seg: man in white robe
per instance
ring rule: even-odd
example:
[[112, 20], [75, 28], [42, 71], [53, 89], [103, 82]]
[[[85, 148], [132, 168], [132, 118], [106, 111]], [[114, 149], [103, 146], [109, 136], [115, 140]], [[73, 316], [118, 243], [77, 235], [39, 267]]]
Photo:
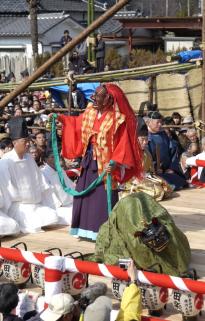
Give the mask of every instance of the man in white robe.
[[14, 187], [13, 187], [9, 178], [9, 174], [7, 166], [5, 162], [6, 161], [0, 160], [0, 237], [2, 237], [8, 235], [14, 235], [19, 234], [20, 230], [18, 223], [7, 215], [9, 209], [12, 203], [12, 194], [13, 196], [15, 192]]
[[[46, 159], [46, 163], [42, 168], [41, 166], [41, 171], [50, 187], [50, 191], [48, 190], [44, 198], [44, 204], [48, 205], [56, 210], [59, 218], [59, 224], [67, 225], [71, 225], [72, 217], [72, 213], [73, 197], [65, 192], [62, 187], [59, 179], [57, 171], [55, 170], [54, 157], [52, 151], [47, 151]], [[63, 172], [64, 178], [66, 186], [70, 188], [74, 189], [74, 183], [69, 179], [64, 170]]]
[[32, 157], [26, 152], [28, 147], [27, 139], [28, 135], [25, 121], [19, 117], [14, 117], [16, 118], [9, 121], [10, 136], [14, 146], [13, 150], [5, 154], [2, 158], [6, 160], [10, 175], [10, 178], [17, 192], [13, 199], [13, 202], [8, 212], [9, 216], [16, 220], [20, 226], [20, 230], [24, 233], [33, 233], [40, 232], [42, 227], [52, 225], [58, 223], [58, 217], [55, 210], [47, 206], [43, 206], [43, 201], [44, 195], [49, 187], [46, 183], [43, 176]]

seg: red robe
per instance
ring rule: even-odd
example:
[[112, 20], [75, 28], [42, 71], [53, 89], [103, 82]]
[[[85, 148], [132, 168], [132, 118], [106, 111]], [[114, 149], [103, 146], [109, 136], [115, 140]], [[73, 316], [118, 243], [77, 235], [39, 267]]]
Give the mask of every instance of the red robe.
[[[137, 176], [136, 169], [136, 159], [134, 156], [133, 147], [130, 141], [126, 125], [126, 120], [122, 123], [114, 134], [113, 143], [113, 148], [110, 160], [116, 161], [117, 166], [113, 173], [113, 179], [121, 183], [128, 181], [131, 177]], [[63, 157], [68, 159], [72, 159], [83, 156], [84, 147], [82, 143], [82, 130], [83, 113], [79, 116], [69, 116], [61, 115], [57, 118], [63, 123], [62, 147], [62, 151]], [[91, 143], [95, 143], [95, 133], [98, 133], [101, 125], [106, 115], [106, 111], [99, 119], [96, 118], [93, 126], [93, 130], [94, 135], [92, 136]]]

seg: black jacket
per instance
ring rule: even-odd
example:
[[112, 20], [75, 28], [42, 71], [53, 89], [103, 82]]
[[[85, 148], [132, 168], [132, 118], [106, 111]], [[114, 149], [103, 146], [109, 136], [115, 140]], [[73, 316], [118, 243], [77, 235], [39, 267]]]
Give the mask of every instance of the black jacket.
[[105, 56], [105, 42], [102, 40], [101, 40], [97, 42], [95, 50], [96, 52], [96, 59], [100, 58], [104, 58]]
[[[77, 100], [78, 108], [81, 109], [85, 109], [87, 105], [87, 101], [85, 96], [83, 92], [81, 90], [77, 89], [76, 92], [77, 96]], [[73, 98], [72, 96], [71, 103], [71, 108], [74, 108], [74, 103]]]
[[40, 318], [40, 314], [36, 314], [36, 315], [28, 320], [29, 321], [44, 321]]

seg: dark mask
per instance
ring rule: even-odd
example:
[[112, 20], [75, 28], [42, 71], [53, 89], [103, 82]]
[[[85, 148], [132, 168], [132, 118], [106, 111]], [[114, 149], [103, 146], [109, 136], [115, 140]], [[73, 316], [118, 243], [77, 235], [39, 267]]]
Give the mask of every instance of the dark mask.
[[163, 224], [159, 222], [157, 218], [153, 218], [151, 223], [144, 228], [141, 232], [137, 231], [134, 235], [135, 237], [139, 237], [144, 244], [148, 247], [152, 249], [156, 252], [160, 252], [163, 251], [166, 247], [169, 241], [170, 237], [169, 233], [167, 229]]

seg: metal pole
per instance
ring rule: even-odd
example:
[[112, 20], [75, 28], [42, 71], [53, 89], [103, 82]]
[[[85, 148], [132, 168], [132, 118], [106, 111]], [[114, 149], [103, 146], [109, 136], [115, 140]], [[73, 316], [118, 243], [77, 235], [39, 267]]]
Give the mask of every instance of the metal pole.
[[1, 100], [0, 103], [0, 108], [4, 107], [11, 101], [21, 93], [31, 84], [47, 71], [52, 65], [58, 61], [66, 54], [70, 51], [78, 44], [86, 39], [88, 35], [98, 28], [125, 5], [130, 1], [128, 0], [120, 0], [119, 2], [108, 10], [102, 15], [97, 19], [89, 26], [84, 30], [76, 37], [62, 48], [53, 56], [35, 71], [28, 79], [24, 81], [18, 86], [8, 95]]
[[166, 12], [165, 16], [168, 17], [169, 9], [169, 0], [166, 0]]
[[189, 18], [190, 15], [190, 0], [187, 0], [187, 14]]

